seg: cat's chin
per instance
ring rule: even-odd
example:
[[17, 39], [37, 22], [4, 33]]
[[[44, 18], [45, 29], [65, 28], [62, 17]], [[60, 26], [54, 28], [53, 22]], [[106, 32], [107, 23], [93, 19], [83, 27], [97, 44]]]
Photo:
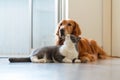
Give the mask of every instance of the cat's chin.
[[65, 39], [65, 36], [61, 36], [61, 39]]

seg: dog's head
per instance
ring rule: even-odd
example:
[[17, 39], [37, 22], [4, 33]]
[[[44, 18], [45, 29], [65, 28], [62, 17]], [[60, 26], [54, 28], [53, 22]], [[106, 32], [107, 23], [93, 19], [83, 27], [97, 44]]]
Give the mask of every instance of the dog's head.
[[70, 34], [74, 35], [78, 37], [80, 34], [81, 36], [81, 31], [79, 25], [73, 20], [62, 20], [58, 25], [56, 34], [59, 38], [64, 39], [66, 38], [64, 37], [68, 34]]

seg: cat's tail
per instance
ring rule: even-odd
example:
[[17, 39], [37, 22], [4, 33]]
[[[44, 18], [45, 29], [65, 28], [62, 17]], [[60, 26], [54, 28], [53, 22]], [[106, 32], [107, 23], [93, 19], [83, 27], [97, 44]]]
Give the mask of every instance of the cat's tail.
[[26, 58], [22, 57], [20, 58], [9, 58], [9, 60], [11, 63], [18, 62], [31, 62], [31, 61], [30, 57], [24, 57]]

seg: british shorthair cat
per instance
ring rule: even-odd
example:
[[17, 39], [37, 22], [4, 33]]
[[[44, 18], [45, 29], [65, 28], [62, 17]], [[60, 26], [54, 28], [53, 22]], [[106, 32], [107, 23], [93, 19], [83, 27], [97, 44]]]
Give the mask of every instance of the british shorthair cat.
[[65, 38], [64, 44], [60, 46], [52, 46], [44, 47], [39, 49], [39, 48], [32, 51], [30, 57], [26, 58], [9, 58], [9, 61], [12, 62], [27, 62], [42, 63], [56, 62], [61, 63], [70, 63], [74, 62], [77, 63], [81, 62], [79, 58], [78, 60], [78, 55], [79, 55], [77, 47], [77, 44], [80, 38], [73, 35], [67, 34]]

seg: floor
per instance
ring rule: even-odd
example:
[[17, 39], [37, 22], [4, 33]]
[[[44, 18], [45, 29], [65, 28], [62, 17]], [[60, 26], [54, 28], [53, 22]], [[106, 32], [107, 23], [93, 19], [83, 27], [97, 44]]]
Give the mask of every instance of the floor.
[[55, 63], [46, 63], [42, 64], [34, 63], [10, 63], [6, 60], [8, 59], [0, 59], [0, 80], [120, 80], [120, 59], [116, 59], [102, 60], [97, 61], [97, 62], [85, 64], [80, 63], [75, 64]]

